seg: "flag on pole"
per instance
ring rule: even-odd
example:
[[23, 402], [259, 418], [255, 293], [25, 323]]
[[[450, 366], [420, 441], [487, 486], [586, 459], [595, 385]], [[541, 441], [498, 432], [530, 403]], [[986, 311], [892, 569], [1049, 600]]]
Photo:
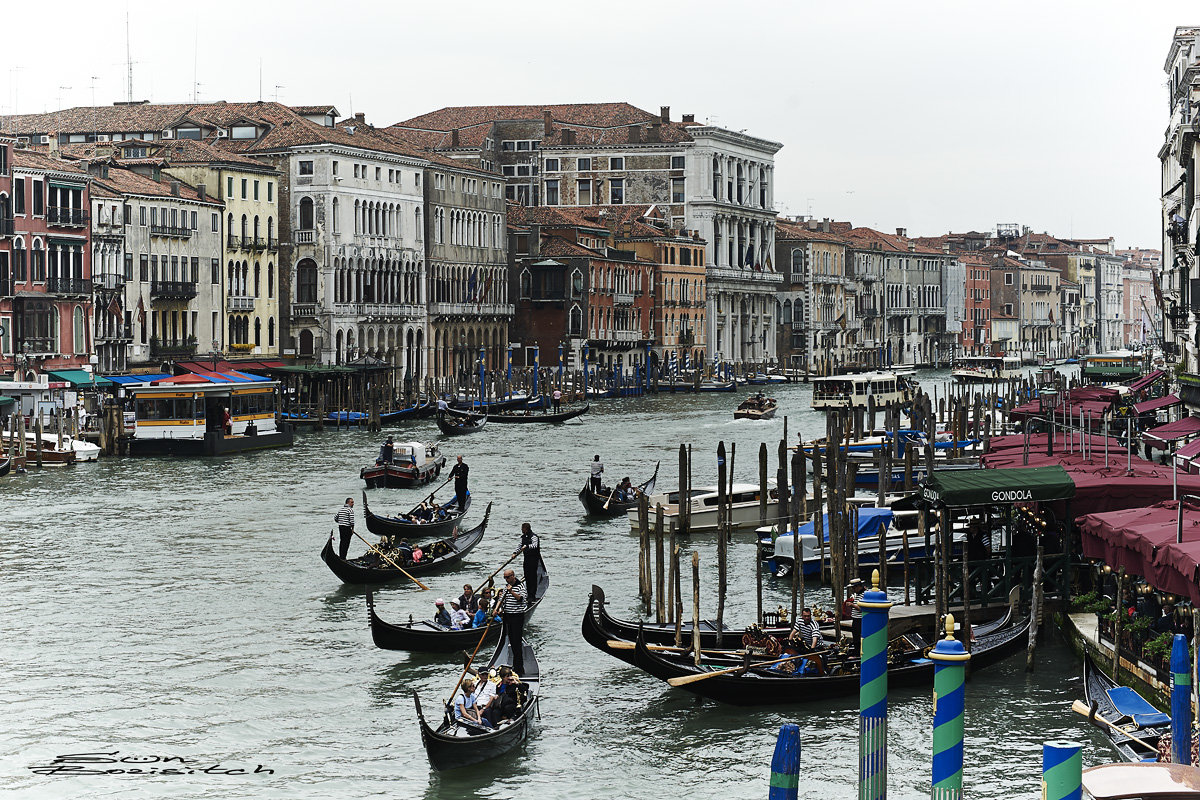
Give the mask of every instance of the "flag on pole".
[[121, 307], [117, 295], [114, 294], [108, 308], [110, 315], [119, 317], [121, 314]]
[[139, 323], [143, 325], [145, 324], [146, 314], [143, 298], [139, 296], [137, 308], [138, 317]]

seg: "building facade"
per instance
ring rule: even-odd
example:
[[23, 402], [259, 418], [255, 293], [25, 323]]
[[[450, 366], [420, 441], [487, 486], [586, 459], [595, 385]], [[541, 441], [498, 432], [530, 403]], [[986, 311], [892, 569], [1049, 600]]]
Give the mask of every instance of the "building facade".
[[848, 364], [856, 358], [861, 328], [857, 323], [862, 313], [870, 308], [870, 296], [847, 275], [847, 240], [831, 230], [830, 220], [780, 220], [776, 222], [775, 259], [783, 278], [777, 297], [776, 315], [779, 320], [777, 343], [780, 361], [791, 368], [820, 373]]

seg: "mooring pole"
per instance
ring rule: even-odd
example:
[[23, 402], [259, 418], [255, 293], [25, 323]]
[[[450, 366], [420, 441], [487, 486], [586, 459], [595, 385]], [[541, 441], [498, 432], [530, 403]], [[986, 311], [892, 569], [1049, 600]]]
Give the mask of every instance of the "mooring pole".
[[954, 637], [954, 615], [946, 614], [945, 619], [946, 637], [939, 641], [929, 655], [934, 662], [934, 697], [933, 748], [931, 800], [962, 800], [965, 687], [965, 674], [970, 655]]
[[887, 707], [888, 703], [887, 670], [888, 622], [891, 604], [885, 591], [880, 589], [880, 572], [875, 570], [872, 577], [872, 589], [866, 592], [858, 603], [862, 612], [861, 629], [859, 773], [859, 800], [885, 800], [887, 781]]

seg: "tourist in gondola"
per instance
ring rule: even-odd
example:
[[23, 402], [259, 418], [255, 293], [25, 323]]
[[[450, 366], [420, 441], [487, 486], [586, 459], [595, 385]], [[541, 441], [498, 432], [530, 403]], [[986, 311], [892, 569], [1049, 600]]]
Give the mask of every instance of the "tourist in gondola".
[[384, 464], [391, 464], [393, 460], [394, 450], [394, 446], [393, 437], [389, 436], [386, 441], [381, 447], [379, 463]]
[[472, 615], [479, 609], [479, 597], [474, 593], [473, 588], [470, 584], [464, 584], [463, 589], [463, 594], [459, 597], [458, 601], [463, 610]]
[[525, 586], [512, 569], [508, 569], [502, 574], [508, 586], [504, 589], [502, 603], [502, 616], [504, 627], [504, 636], [510, 646], [513, 662], [512, 667], [519, 673], [523, 671], [523, 628], [525, 615], [527, 608], [527, 595]]
[[438, 598], [435, 602], [436, 611], [434, 617], [434, 622], [448, 628], [452, 626], [452, 619], [450, 613], [446, 610], [444, 599]]
[[455, 718], [458, 722], [485, 728], [493, 727], [491, 723], [481, 717], [476, 706], [475, 687], [475, 681], [468, 677], [463, 680], [459, 691], [454, 697], [454, 712]]
[[488, 721], [494, 727], [499, 727], [504, 720], [511, 720], [519, 714], [529, 691], [528, 685], [519, 680], [519, 670], [512, 670], [506, 667], [502, 667], [499, 672], [501, 677], [500, 684], [496, 691], [496, 696], [489, 710]]
[[801, 652], [810, 651], [818, 649], [821, 638], [819, 627], [813, 619], [811, 609], [803, 608], [800, 619], [794, 627], [790, 638], [796, 639], [802, 648]]
[[412, 545], [408, 543], [406, 538], [402, 538], [396, 549], [403, 563], [407, 564], [412, 562], [413, 553], [413, 549]]
[[514, 554], [524, 552], [523, 565], [524, 581], [527, 591], [536, 591], [538, 566], [540, 561], [540, 539], [532, 530], [530, 523], [522, 523], [521, 543], [519, 548]]
[[451, 609], [450, 616], [452, 629], [459, 630], [471, 627], [471, 615], [465, 611], [457, 600], [450, 601]]
[[626, 475], [618, 485], [616, 489], [616, 498], [622, 502], [629, 502], [635, 499], [636, 494], [636, 490], [633, 486], [630, 478]]
[[592, 491], [598, 494], [601, 492], [602, 484], [602, 475], [604, 471], [604, 467], [600, 460], [598, 453], [590, 465], [590, 476]]
[[456, 463], [451, 472], [449, 477], [454, 478], [454, 484], [457, 507], [459, 509], [464, 509], [468, 490], [468, 483], [469, 465], [464, 462], [462, 455], [456, 456]]
[[340, 537], [339, 548], [339, 556], [343, 559], [347, 558], [350, 543], [353, 536], [354, 522], [354, 498], [347, 497], [344, 505], [335, 516], [335, 521], [339, 528]]
[[500, 617], [497, 609], [493, 608], [494, 602], [492, 586], [485, 586], [481, 591], [479, 598], [478, 605], [473, 621], [473, 627], [480, 628], [494, 621], [500, 621]]
[[481, 717], [487, 719], [490, 708], [496, 697], [498, 674], [495, 670], [489, 672], [477, 673], [473, 669], [468, 671], [476, 680], [476, 688], [475, 698], [476, 708]]

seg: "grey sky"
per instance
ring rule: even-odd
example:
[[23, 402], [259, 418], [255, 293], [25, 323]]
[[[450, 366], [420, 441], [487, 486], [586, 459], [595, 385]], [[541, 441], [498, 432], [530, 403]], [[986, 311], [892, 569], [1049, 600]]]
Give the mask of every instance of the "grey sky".
[[[1200, 6], [1192, 2], [877, 2], [610, 2], [581, 4], [554, 2], [369, 3], [360, 0], [276, 2], [209, 0], [203, 3], [134, 5], [130, 10], [135, 98], [161, 102], [191, 100], [195, 75], [199, 100], [258, 99], [262, 58], [262, 98], [298, 104], [332, 102], [345, 114], [358, 110], [379, 126], [446, 105], [624, 100], [652, 111], [669, 104], [673, 119], [684, 113], [785, 143], [777, 161], [776, 205], [789, 214], [813, 213], [889, 230], [900, 225], [923, 235], [1016, 222], [1063, 235], [1116, 236], [1119, 246], [1160, 246], [1157, 153], [1168, 117], [1162, 67], [1175, 25], [1200, 23]], [[0, 108], [27, 112], [125, 99], [124, 8], [120, 5], [70, 2], [5, 4], [8, 35], [0, 67]]]

